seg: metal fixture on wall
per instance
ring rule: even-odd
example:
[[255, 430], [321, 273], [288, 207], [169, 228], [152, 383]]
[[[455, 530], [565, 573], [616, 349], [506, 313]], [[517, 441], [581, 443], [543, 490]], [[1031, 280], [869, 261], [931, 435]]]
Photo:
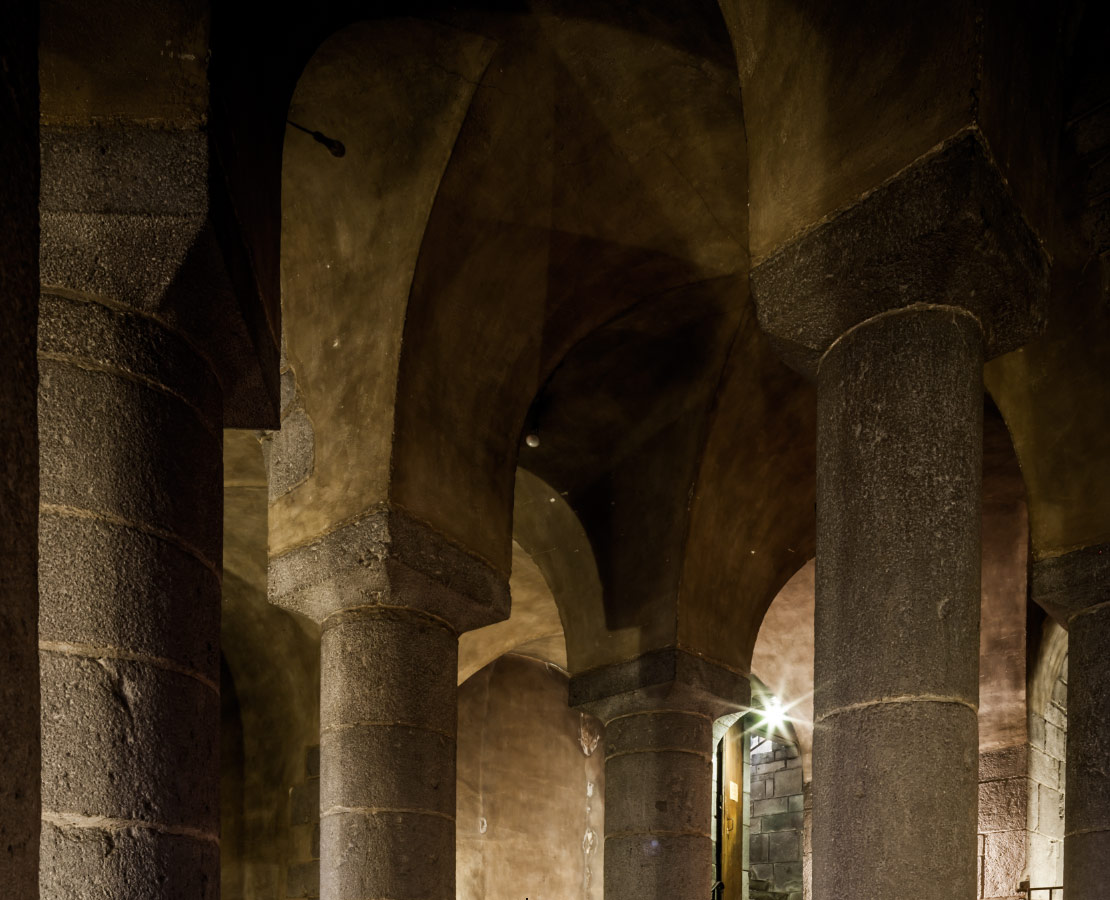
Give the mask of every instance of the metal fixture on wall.
[[344, 157], [346, 150], [345, 146], [341, 141], [329, 137], [318, 131], [311, 130], [287, 118], [287, 123], [297, 129], [309, 135], [316, 141], [325, 146], [332, 155], [337, 158]]

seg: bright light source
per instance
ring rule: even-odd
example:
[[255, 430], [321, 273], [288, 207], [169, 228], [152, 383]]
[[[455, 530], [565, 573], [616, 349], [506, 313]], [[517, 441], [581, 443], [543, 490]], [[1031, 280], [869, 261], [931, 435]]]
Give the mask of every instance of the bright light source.
[[774, 696], [769, 696], [762, 712], [763, 724], [766, 728], [769, 734], [777, 733], [783, 728], [786, 718], [786, 712], [780, 699]]

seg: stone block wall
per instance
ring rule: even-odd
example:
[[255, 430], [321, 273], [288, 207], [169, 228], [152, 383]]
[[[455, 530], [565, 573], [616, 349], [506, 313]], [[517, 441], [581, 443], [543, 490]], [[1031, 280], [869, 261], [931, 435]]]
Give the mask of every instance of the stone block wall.
[[796, 746], [765, 742], [753, 748], [751, 759], [750, 870], [750, 900], [803, 900], [804, 793], [802, 764]]
[[1020, 897], [1018, 889], [1026, 871], [1027, 801], [1031, 786], [1028, 776], [1028, 747], [1023, 744], [980, 753], [979, 768], [978, 854], [979, 863], [978, 897], [991, 899]]
[[1065, 659], [1042, 713], [1030, 708], [1028, 716], [1028, 742], [1019, 745], [991, 750], [980, 754], [979, 813], [979, 899], [984, 900], [1008, 900], [1026, 896], [1018, 890], [1022, 881], [1027, 880], [1033, 888], [1062, 885], [1063, 863], [1067, 664]]
[[803, 796], [804, 809], [803, 822], [804, 829], [803, 834], [803, 894], [804, 900], [809, 900], [812, 896], [812, 886], [813, 824], [812, 820], [813, 800], [812, 782], [805, 782]]
[[1063, 885], [1064, 794], [1065, 786], [1065, 750], [1067, 723], [1067, 658], [1062, 663], [1059, 676], [1053, 685], [1050, 697], [1044, 708], [1044, 716], [1032, 708], [1029, 713], [1029, 770], [1030, 790], [1028, 798], [1028, 876], [1032, 887]]

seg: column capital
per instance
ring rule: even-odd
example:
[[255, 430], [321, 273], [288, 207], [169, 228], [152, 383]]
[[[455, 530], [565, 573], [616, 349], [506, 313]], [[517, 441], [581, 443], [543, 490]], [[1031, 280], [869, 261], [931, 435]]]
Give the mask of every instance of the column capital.
[[92, 124], [84, 126], [45, 126], [41, 129], [40, 280], [45, 290], [59, 289], [98, 298], [158, 319], [189, 338], [207, 358], [222, 387], [225, 425], [238, 428], [269, 428], [278, 426], [278, 321], [270, 321], [243, 235], [240, 231], [217, 157], [213, 154], [208, 133], [193, 128], [167, 129], [131, 124]]
[[1094, 607], [1110, 603], [1110, 543], [1103, 543], [1037, 561], [1031, 567], [1030, 597], [1066, 628], [1075, 617]]
[[321, 622], [343, 609], [376, 605], [417, 610], [444, 619], [459, 633], [507, 619], [510, 607], [508, 575], [454, 543], [424, 523], [396, 508], [384, 507], [372, 511], [321, 536], [270, 560], [268, 593], [271, 602]]
[[1020, 213], [978, 130], [968, 128], [851, 205], [809, 229], [759, 263], [751, 272], [751, 290], [761, 324], [788, 365], [813, 377], [823, 354], [848, 330], [880, 314], [921, 304], [962, 308], [980, 320], [987, 359], [1018, 348], [1043, 327], [1045, 302], [1048, 292], [1049, 261], [1036, 235]]
[[595, 668], [572, 677], [569, 688], [569, 702], [572, 707], [581, 708], [608, 723], [618, 716], [634, 712], [668, 709], [702, 713], [713, 718], [747, 706], [751, 696], [749, 675], [676, 648], [666, 648], [647, 652], [632, 660]]

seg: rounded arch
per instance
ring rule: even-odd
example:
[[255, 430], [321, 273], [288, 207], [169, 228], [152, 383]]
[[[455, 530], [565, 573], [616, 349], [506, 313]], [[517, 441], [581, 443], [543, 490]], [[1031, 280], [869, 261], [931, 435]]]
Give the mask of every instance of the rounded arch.
[[523, 423], [540, 384], [585, 336], [646, 297], [743, 274], [746, 255], [743, 135], [727, 34], [699, 30], [720, 15], [712, 3], [699, 2], [687, 17], [659, 16], [659, 10], [613, 4], [583, 8], [557, 0], [514, 11], [450, 10], [432, 19], [379, 19], [348, 26], [322, 44], [301, 75], [290, 110], [297, 123], [344, 143], [347, 153], [338, 159], [300, 130], [287, 133], [284, 164], [282, 281], [286, 322], [286, 428], [274, 438], [273, 458], [296, 457], [284, 492], [273, 498], [271, 548], [279, 554], [381, 504], [395, 505], [507, 574], [510, 564], [514, 472]]
[[809, 781], [812, 771], [813, 711], [814, 672], [813, 668], [814, 628], [815, 559], [809, 559], [785, 584], [769, 606], [762, 620], [752, 652], [753, 698], [757, 678], [766, 691], [778, 698], [787, 712], [802, 762], [803, 778]]
[[323, 42], [303, 71], [289, 107], [290, 119], [343, 142], [347, 152], [339, 159], [301, 130], [287, 130], [283, 162], [281, 271], [285, 344], [283, 420], [296, 410], [311, 427], [277, 433], [272, 454], [279, 459], [309, 453], [312, 460], [290, 465], [308, 474], [271, 501], [270, 550], [276, 554], [390, 500], [398, 369], [409, 293], [429, 214], [456, 136], [492, 47], [485, 38], [419, 19], [352, 24]]

